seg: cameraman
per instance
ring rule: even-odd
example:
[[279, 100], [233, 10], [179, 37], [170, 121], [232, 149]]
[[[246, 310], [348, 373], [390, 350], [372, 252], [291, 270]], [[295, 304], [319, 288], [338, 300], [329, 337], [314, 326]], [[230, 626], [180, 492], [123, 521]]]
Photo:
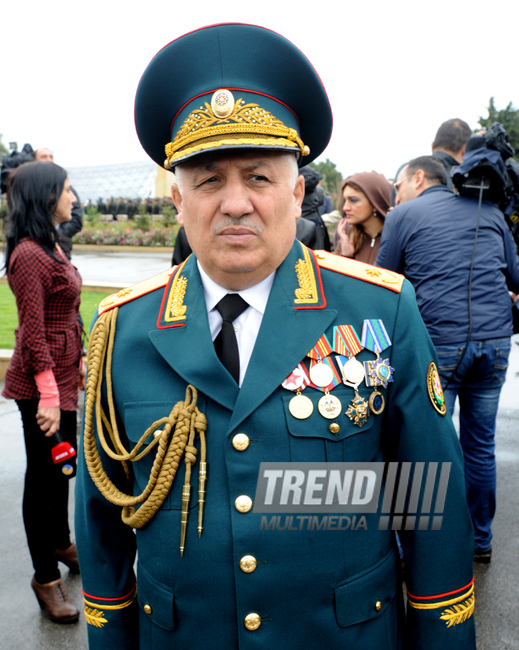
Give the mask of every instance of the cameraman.
[[502, 212], [492, 203], [456, 195], [448, 187], [444, 166], [432, 156], [422, 156], [411, 161], [402, 169], [395, 184], [399, 204], [387, 217], [376, 262], [377, 266], [403, 273], [413, 284], [421, 314], [438, 354], [446, 404], [451, 415], [458, 396], [460, 405], [460, 440], [464, 454], [467, 499], [475, 531], [475, 561], [489, 563], [491, 558], [491, 526], [495, 511], [496, 494], [495, 429], [500, 392], [506, 376], [512, 331], [512, 312], [509, 291], [519, 292], [519, 260], [514, 242]]

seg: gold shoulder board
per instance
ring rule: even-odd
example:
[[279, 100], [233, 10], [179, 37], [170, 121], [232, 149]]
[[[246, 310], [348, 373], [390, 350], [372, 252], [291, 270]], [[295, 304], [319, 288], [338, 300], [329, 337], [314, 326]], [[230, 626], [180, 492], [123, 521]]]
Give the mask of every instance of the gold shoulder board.
[[349, 258], [324, 251], [314, 251], [318, 263], [320, 267], [368, 282], [391, 290], [400, 294], [404, 279], [403, 275], [381, 268], [377, 267]]
[[98, 311], [99, 316], [109, 310], [131, 301], [155, 290], [166, 286], [171, 275], [177, 267], [175, 266], [166, 271], [147, 279], [132, 286], [121, 290], [107, 297], [100, 303]]

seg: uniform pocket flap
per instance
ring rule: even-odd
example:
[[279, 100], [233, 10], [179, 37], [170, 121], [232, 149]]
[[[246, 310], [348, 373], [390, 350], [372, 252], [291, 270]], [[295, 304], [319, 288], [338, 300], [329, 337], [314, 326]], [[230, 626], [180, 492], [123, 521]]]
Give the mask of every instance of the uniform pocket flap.
[[[148, 428], [155, 422], [163, 418], [167, 418], [177, 402], [184, 401], [186, 395], [179, 395], [177, 399], [172, 398], [172, 401], [128, 402], [124, 404], [124, 416], [126, 433], [129, 440], [134, 443], [137, 443]], [[205, 412], [205, 400], [197, 399], [197, 406], [201, 412]], [[152, 434], [147, 440], [147, 444], [152, 441]], [[159, 426], [157, 430], [161, 430], [163, 427]]]
[[[354, 423], [345, 413], [351, 403], [354, 393], [348, 394], [336, 390], [331, 394], [340, 400], [341, 406], [340, 413], [332, 419], [328, 419], [322, 416], [319, 410], [319, 402], [323, 397], [323, 393], [315, 391], [305, 391], [304, 396], [311, 400], [313, 406], [313, 410], [310, 416], [304, 419], [298, 419], [292, 415], [289, 408], [290, 402], [294, 396], [286, 395], [282, 396], [288, 429], [290, 434], [297, 437], [310, 437], [321, 438], [333, 441], [339, 441], [356, 434], [369, 430], [373, 425], [375, 416], [367, 410], [369, 416], [361, 427]], [[338, 432], [332, 432], [338, 428]], [[365, 401], [367, 406], [367, 397]]]
[[174, 625], [173, 607], [174, 605], [174, 594], [163, 584], [155, 579], [141, 567], [139, 567], [137, 585], [139, 605], [146, 615], [150, 617], [153, 623], [167, 630], [174, 630]]
[[346, 627], [381, 616], [387, 606], [394, 597], [399, 583], [397, 565], [394, 553], [392, 550], [390, 554], [369, 571], [354, 578], [345, 584], [335, 589], [335, 606], [337, 623], [341, 627]]

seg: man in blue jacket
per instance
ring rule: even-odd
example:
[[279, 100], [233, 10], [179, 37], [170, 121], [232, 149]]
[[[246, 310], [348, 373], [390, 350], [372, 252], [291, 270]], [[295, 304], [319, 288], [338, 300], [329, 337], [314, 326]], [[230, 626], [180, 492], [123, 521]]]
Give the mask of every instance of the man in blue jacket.
[[500, 391], [505, 380], [512, 330], [512, 306], [509, 291], [519, 291], [519, 261], [513, 239], [500, 210], [492, 203], [483, 201], [478, 215], [478, 200], [455, 195], [448, 187], [444, 166], [430, 155], [413, 159], [400, 173], [395, 184], [399, 205], [387, 216], [376, 262], [378, 266], [403, 273], [415, 288], [418, 306], [439, 357], [439, 369], [449, 412], [453, 412], [456, 396], [460, 405], [460, 439], [464, 454], [467, 498], [475, 531], [475, 560], [487, 564], [491, 558], [491, 526], [495, 511], [496, 492], [495, 429]]
[[[136, 125], [141, 142], [154, 161], [176, 171], [173, 197], [193, 252], [184, 263], [102, 301], [91, 333], [84, 427], [76, 488], [76, 529], [90, 646], [94, 650], [154, 650], [353, 649], [475, 650], [472, 528], [463, 492], [462, 455], [438, 379], [434, 349], [419, 314], [410, 285], [402, 276], [320, 251], [313, 253], [296, 239], [296, 221], [300, 216], [305, 182], [297, 170], [323, 151], [331, 135], [331, 112], [326, 93], [313, 67], [298, 49], [276, 33], [256, 26], [229, 24], [203, 28], [171, 42], [154, 57], [140, 81], [136, 101]], [[349, 464], [387, 468], [374, 509], [351, 516], [332, 516], [350, 503], [346, 472], [325, 505], [318, 496], [289, 504], [296, 514], [263, 514], [270, 501], [257, 490], [264, 463], [274, 463], [286, 479], [297, 462], [296, 480], [308, 465], [318, 463], [320, 473]], [[407, 613], [393, 531], [398, 529], [406, 558]], [[355, 484], [351, 501], [361, 501], [365, 492]], [[323, 484], [311, 483], [310, 494], [322, 494]]]

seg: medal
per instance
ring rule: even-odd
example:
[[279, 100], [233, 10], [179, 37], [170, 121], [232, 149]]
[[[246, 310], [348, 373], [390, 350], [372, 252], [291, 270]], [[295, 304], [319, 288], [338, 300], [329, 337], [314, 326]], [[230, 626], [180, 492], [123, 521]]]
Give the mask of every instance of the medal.
[[311, 358], [310, 369], [310, 377], [312, 384], [319, 388], [327, 387], [333, 380], [333, 371], [326, 362], [326, 358], [332, 351], [329, 341], [325, 334], [323, 334], [315, 346], [306, 354]]
[[371, 393], [371, 394], [368, 400], [369, 409], [374, 415], [378, 415], [382, 413], [385, 407], [385, 400], [383, 394], [376, 390]]
[[366, 422], [369, 415], [369, 411], [368, 406], [365, 400], [356, 392], [354, 397], [345, 414], [349, 417], [350, 420], [354, 422], [355, 425], [362, 427]]
[[336, 355], [336, 359], [342, 374], [343, 382], [344, 384], [353, 388], [356, 390], [359, 384], [361, 383], [365, 376], [364, 365], [353, 357], [349, 359], [341, 355]]
[[288, 408], [292, 416], [298, 419], [306, 419], [312, 414], [313, 410], [313, 404], [311, 400], [307, 397], [303, 395], [298, 391], [296, 395], [290, 400]]
[[387, 348], [391, 346], [391, 340], [381, 319], [365, 319], [363, 323], [362, 338], [362, 343], [363, 347], [374, 352], [377, 356], [383, 352]]
[[364, 361], [365, 373], [365, 382], [368, 387], [381, 386], [387, 388], [388, 383], [393, 382], [393, 378], [394, 368], [389, 365], [389, 359], [383, 359], [379, 357], [374, 361]]
[[300, 363], [298, 365], [286, 379], [282, 382], [281, 386], [287, 390], [296, 391], [307, 386], [310, 383], [305, 372]]
[[375, 353], [378, 358], [374, 361], [364, 361], [365, 373], [365, 382], [368, 387], [382, 386], [386, 389], [389, 382], [393, 382], [393, 378], [394, 368], [390, 367], [389, 359], [384, 359], [380, 358], [380, 354], [392, 344], [384, 325], [381, 319], [365, 319], [363, 324], [362, 337], [362, 343], [365, 348]]
[[323, 388], [328, 386], [333, 380], [333, 371], [327, 363], [323, 363], [321, 359], [316, 362], [312, 359], [310, 369], [310, 377], [311, 381], [316, 387]]
[[354, 387], [354, 388], [360, 384], [364, 377], [364, 368], [363, 364], [353, 357], [344, 364], [342, 368], [342, 372], [345, 384]]
[[364, 378], [365, 374], [363, 364], [356, 359], [355, 355], [363, 349], [354, 327], [350, 325], [334, 326], [333, 333], [334, 351], [338, 353], [336, 359], [340, 368], [344, 384], [348, 386], [352, 387], [356, 390], [358, 386]]
[[310, 378], [304, 364], [300, 363], [282, 383], [281, 386], [287, 390], [296, 391], [296, 395], [290, 400], [288, 407], [292, 416], [298, 419], [306, 419], [313, 413], [313, 402], [307, 397], [300, 392], [310, 384]]
[[337, 418], [340, 414], [342, 409], [342, 405], [339, 399], [327, 391], [320, 399], [318, 403], [318, 410], [322, 416], [328, 419], [333, 419]]

